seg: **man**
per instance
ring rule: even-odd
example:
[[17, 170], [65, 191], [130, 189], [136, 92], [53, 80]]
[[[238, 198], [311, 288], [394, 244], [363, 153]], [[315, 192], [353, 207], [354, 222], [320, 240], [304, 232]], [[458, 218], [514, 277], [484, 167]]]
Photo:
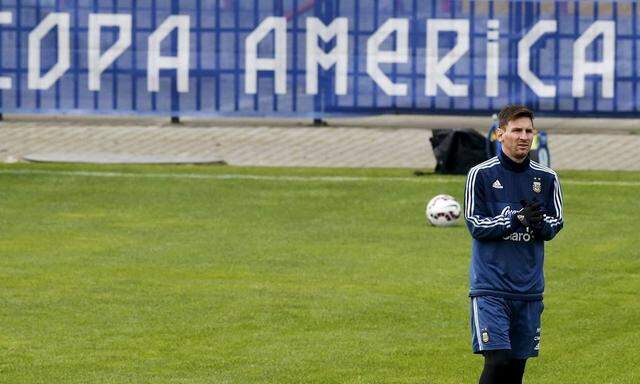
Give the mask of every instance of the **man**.
[[468, 173], [465, 191], [465, 217], [467, 226], [472, 236], [472, 252], [470, 270], [471, 323], [473, 352], [484, 355], [484, 365], [479, 384], [522, 383], [527, 358], [537, 356], [540, 344], [540, 319], [543, 308], [542, 298], [544, 287], [543, 265], [544, 257], [544, 242], [553, 239], [563, 226], [562, 195], [558, 176], [553, 170], [530, 160], [529, 154], [534, 135], [533, 113], [524, 105], [507, 105], [499, 113], [498, 139], [502, 147], [497, 156], [474, 167]]

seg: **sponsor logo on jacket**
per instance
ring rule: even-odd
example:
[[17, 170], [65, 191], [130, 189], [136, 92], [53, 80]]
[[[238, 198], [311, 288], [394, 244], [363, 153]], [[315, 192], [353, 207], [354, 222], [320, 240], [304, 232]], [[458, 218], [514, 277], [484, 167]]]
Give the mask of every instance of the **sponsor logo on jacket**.
[[533, 236], [529, 233], [521, 232], [515, 232], [511, 234], [503, 237], [504, 240], [508, 240], [522, 242], [528, 242], [532, 240], [533, 240]]

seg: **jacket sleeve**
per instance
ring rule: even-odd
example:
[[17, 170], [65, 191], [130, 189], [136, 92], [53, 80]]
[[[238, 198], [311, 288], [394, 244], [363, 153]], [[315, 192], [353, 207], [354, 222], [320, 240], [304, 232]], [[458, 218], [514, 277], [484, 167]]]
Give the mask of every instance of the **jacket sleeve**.
[[554, 186], [550, 191], [550, 195], [546, 200], [544, 218], [541, 227], [535, 230], [534, 233], [540, 239], [547, 241], [553, 239], [558, 232], [563, 228], [563, 202], [562, 191], [557, 173], [554, 178]]
[[472, 168], [467, 177], [465, 192], [465, 220], [472, 237], [478, 240], [497, 240], [513, 233], [516, 227], [514, 212], [507, 207], [498, 216], [490, 216], [486, 201], [484, 183], [482, 175], [479, 169]]

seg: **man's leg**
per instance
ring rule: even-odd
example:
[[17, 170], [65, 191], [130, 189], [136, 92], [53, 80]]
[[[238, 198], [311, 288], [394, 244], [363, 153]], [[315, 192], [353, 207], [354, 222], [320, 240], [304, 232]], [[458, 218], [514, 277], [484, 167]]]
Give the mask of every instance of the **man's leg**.
[[484, 358], [484, 367], [478, 384], [511, 384], [510, 377], [510, 363], [513, 359], [510, 359], [510, 350], [492, 350], [483, 352]]
[[523, 379], [524, 372], [527, 359], [538, 356], [540, 346], [541, 332], [541, 315], [544, 308], [542, 301], [519, 301], [515, 300], [510, 302], [511, 310], [513, 318], [511, 337], [512, 347], [512, 359], [510, 363], [510, 382], [517, 384], [521, 384]]
[[507, 366], [512, 355], [509, 334], [510, 325], [509, 310], [503, 298], [487, 296], [480, 297], [472, 297], [471, 304], [471, 323], [472, 345], [474, 353], [481, 353], [484, 357], [484, 365], [482, 375], [480, 379], [480, 384], [498, 384], [505, 383], [507, 372]]
[[523, 377], [526, 363], [526, 359], [510, 359], [508, 365], [508, 377], [507, 382], [510, 384], [522, 384]]

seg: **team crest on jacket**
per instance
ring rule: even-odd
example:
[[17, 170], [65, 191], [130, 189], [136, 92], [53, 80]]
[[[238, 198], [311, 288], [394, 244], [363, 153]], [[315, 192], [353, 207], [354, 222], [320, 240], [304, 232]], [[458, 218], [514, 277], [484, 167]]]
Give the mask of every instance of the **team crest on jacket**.
[[540, 193], [542, 189], [540, 178], [534, 178], [533, 185], [533, 191], [536, 193]]
[[488, 343], [490, 341], [489, 334], [487, 329], [483, 329], [481, 335], [483, 344], [484, 343]]

